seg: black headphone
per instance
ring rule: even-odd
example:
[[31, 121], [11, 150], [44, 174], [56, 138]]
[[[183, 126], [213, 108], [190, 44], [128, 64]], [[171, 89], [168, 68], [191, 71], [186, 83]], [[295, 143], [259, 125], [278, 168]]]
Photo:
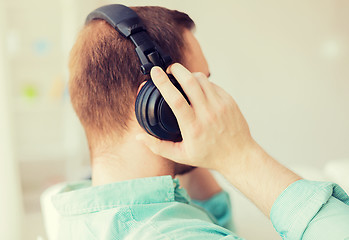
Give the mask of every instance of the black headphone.
[[[86, 24], [95, 19], [100, 19], [104, 20], [108, 23], [124, 37], [131, 40], [136, 47], [135, 50], [141, 63], [141, 70], [144, 75], [149, 75], [150, 71], [153, 66], [159, 66], [165, 71], [172, 62], [171, 57], [163, 52], [157, 44], [153, 42], [148, 34], [142, 21], [136, 13], [131, 9], [123, 5], [117, 4], [102, 6], [89, 14], [86, 20]], [[182, 140], [181, 132], [178, 125], [177, 120], [172, 111], [150, 78], [144, 85], [137, 96], [135, 106], [135, 111], [136, 117], [141, 127], [145, 129], [148, 133], [160, 139], [177, 142]], [[189, 103], [188, 99], [180, 85], [172, 75], [167, 75], [173, 84], [183, 95]]]

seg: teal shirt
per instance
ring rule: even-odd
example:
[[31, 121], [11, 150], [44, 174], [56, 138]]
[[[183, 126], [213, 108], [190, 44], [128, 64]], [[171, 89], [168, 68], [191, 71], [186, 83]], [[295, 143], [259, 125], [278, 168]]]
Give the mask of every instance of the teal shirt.
[[270, 217], [274, 227], [283, 239], [292, 240], [349, 240], [349, 198], [345, 191], [336, 184], [327, 182], [320, 182], [304, 180], [299, 180], [289, 186], [276, 200], [271, 210]]
[[[73, 239], [99, 239], [103, 240], [120, 239], [154, 240], [159, 239], [173, 240], [196, 239], [221, 239], [225, 240], [240, 239], [235, 233], [226, 228], [232, 229], [230, 200], [226, 192], [221, 192], [206, 201], [199, 201], [191, 200], [184, 189], [180, 187], [177, 179], [172, 179], [171, 176], [144, 178], [92, 187], [89, 181], [66, 185], [58, 194], [53, 197], [53, 202], [61, 216], [59, 234], [58, 239], [68, 240]], [[300, 239], [313, 240], [346, 239], [349, 235], [349, 198], [342, 189], [335, 184], [300, 180], [290, 185], [278, 198], [272, 208], [270, 217], [275, 228], [284, 239], [293, 240]]]
[[93, 239], [109, 240], [113, 239], [135, 239], [139, 240], [174, 239], [178, 240], [191, 239], [242, 239], [225, 227], [232, 228], [231, 215], [231, 209], [229, 195], [223, 191], [215, 195], [207, 201], [199, 201], [191, 200], [185, 189], [180, 187], [178, 179], [174, 179], [170, 176], [161, 176], [159, 177], [143, 178], [125, 181], [99, 186], [91, 187], [91, 181], [86, 181], [67, 185], [58, 194], [53, 197], [53, 202], [61, 217], [59, 234], [58, 239], [66, 240], [73, 239], [82, 239], [86, 240]]

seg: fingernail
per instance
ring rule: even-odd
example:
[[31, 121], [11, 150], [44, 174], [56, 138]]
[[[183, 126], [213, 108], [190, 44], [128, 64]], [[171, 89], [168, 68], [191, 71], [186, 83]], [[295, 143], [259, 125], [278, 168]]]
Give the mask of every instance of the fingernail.
[[160, 67], [156, 67], [156, 66], [152, 68], [151, 71], [151, 75], [155, 77], [159, 76], [160, 75], [162, 70], [161, 69]]

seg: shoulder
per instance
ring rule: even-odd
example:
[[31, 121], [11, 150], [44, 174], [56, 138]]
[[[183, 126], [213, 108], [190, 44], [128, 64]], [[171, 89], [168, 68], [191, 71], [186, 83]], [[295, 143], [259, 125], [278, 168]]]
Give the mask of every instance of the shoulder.
[[[181, 207], [177, 206], [178, 207], [173, 206], [161, 210], [154, 215], [147, 219], [136, 228], [132, 230], [126, 239], [136, 239], [138, 240], [147, 239], [184, 240], [193, 240], [195, 239], [206, 240], [226, 239], [224, 240], [237, 239], [241, 239], [234, 233], [211, 222], [206, 214], [200, 215], [205, 212], [188, 205], [184, 207], [184, 203]], [[137, 215], [134, 219], [137, 220]]]

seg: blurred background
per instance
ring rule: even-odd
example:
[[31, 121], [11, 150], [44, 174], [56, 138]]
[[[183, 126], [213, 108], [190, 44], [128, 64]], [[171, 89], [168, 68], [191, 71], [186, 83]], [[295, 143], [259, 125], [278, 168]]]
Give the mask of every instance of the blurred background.
[[[187, 12], [197, 24], [196, 35], [208, 60], [213, 81], [229, 92], [238, 103], [250, 126], [253, 136], [271, 155], [290, 168], [310, 179], [336, 181], [348, 190], [349, 154], [349, 0], [298, 0], [288, 1], [268, 0], [264, 1], [240, 0], [201, 1], [197, 0], [105, 1], [79, 0], [0, 0], [0, 228], [1, 240], [47, 239], [40, 208], [40, 196], [47, 187], [60, 182], [78, 180], [88, 176], [89, 170], [88, 150], [82, 129], [70, 105], [66, 84], [68, 79], [67, 63], [70, 49], [89, 12], [102, 5], [112, 3], [122, 3], [128, 5], [158, 5]], [[216, 174], [217, 178], [231, 194], [238, 233], [247, 239], [280, 239], [267, 219], [245, 198]]]

